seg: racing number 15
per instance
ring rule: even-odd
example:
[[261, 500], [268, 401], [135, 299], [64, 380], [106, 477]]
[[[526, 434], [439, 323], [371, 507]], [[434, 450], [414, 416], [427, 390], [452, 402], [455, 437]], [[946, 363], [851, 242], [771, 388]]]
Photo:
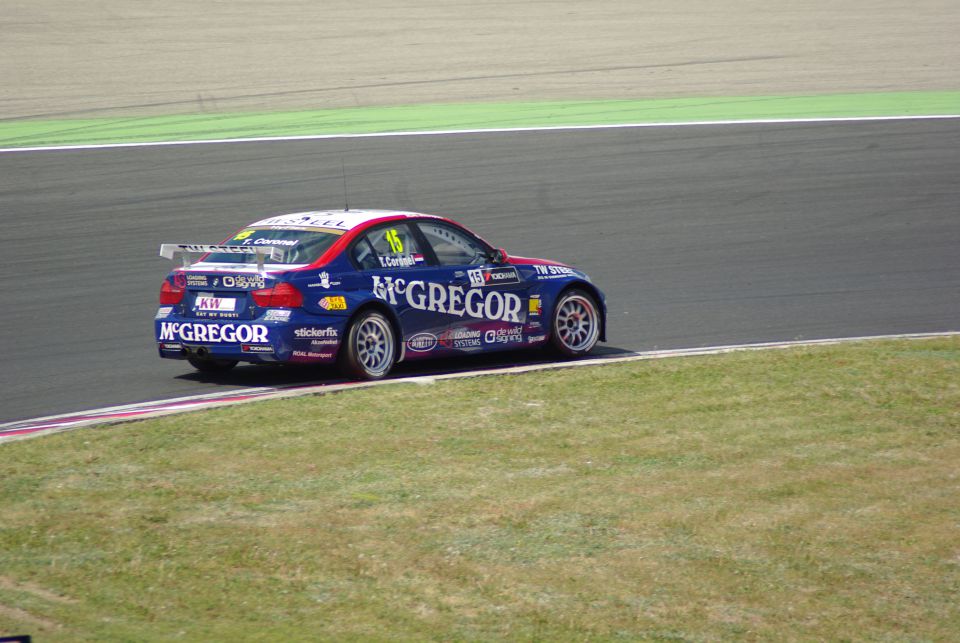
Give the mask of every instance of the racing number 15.
[[395, 229], [392, 229], [386, 232], [385, 238], [390, 245], [391, 251], [395, 254], [399, 254], [403, 252], [403, 245]]

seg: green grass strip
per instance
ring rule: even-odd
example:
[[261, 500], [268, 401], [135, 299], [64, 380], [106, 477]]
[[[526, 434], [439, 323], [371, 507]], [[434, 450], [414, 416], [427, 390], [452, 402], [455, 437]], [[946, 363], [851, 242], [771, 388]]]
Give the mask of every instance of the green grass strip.
[[82, 641], [449, 641], [694, 641], [789, 640], [956, 641], [960, 579], [960, 337], [911, 341], [875, 342], [640, 362], [568, 370], [401, 385], [245, 405], [69, 433], [0, 445], [0, 633], [31, 633], [46, 643]]
[[960, 91], [956, 92], [905, 92], [804, 96], [727, 97], [639, 100], [448, 104], [348, 108], [285, 112], [196, 114], [56, 120], [12, 120], [0, 123], [0, 147], [25, 147], [296, 136], [483, 129], [742, 120], [854, 117], [949, 115], [960, 113]]

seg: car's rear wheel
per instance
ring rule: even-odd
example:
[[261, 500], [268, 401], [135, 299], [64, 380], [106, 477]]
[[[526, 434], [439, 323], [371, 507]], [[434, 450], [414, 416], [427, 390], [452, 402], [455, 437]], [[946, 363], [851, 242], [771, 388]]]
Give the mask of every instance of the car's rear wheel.
[[187, 360], [194, 368], [203, 373], [221, 373], [229, 370], [236, 366], [238, 362], [235, 360], [204, 359], [191, 357]]
[[390, 321], [381, 313], [374, 310], [369, 310], [360, 314], [350, 326], [340, 351], [340, 368], [346, 376], [354, 379], [373, 380], [382, 378], [388, 374], [396, 360], [396, 337]]
[[595, 345], [599, 339], [601, 322], [599, 309], [593, 297], [585, 291], [578, 289], [572, 289], [562, 293], [554, 308], [551, 329], [551, 346], [567, 357], [575, 357], [588, 353]]

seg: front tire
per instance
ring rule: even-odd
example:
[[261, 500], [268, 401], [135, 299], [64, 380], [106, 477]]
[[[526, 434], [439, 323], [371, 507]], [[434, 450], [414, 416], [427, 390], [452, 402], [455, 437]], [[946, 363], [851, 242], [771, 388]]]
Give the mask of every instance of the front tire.
[[577, 357], [588, 353], [596, 344], [599, 338], [601, 321], [598, 307], [593, 297], [585, 291], [578, 289], [571, 289], [561, 295], [554, 308], [551, 323], [551, 346], [562, 355], [569, 357]]
[[188, 361], [195, 369], [203, 373], [222, 373], [228, 371], [237, 365], [238, 361], [234, 360], [226, 360], [204, 359], [190, 357]]
[[391, 369], [396, 359], [396, 337], [391, 323], [382, 313], [372, 310], [368, 310], [360, 315], [352, 322], [340, 350], [340, 369], [350, 379], [375, 380], [385, 377]]

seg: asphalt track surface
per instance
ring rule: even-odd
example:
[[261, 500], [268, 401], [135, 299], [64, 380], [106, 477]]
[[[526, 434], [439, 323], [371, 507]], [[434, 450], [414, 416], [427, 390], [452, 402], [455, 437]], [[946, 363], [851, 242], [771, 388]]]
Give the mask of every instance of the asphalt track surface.
[[[343, 205], [342, 162], [346, 168], [350, 206], [406, 209], [451, 215], [515, 254], [562, 259], [586, 270], [607, 293], [610, 315], [608, 352], [960, 329], [960, 120], [709, 126], [356, 139], [0, 154], [0, 215], [3, 255], [0, 392], [0, 421], [249, 386], [336, 380], [332, 371], [243, 366], [222, 381], [198, 376], [184, 363], [157, 359], [151, 336], [158, 286], [172, 264], [155, 256], [160, 242], [214, 242], [249, 221], [269, 214]], [[411, 372], [452, 367], [439, 361]]]

